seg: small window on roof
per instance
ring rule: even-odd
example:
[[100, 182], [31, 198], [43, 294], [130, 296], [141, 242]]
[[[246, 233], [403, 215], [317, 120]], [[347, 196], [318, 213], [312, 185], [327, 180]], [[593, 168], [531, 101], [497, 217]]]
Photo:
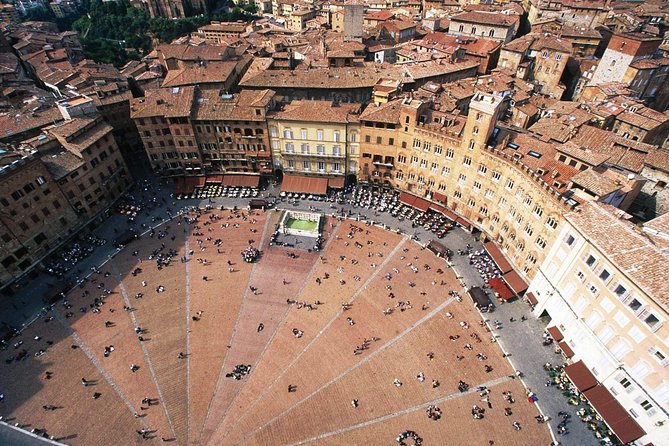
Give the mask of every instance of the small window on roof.
[[516, 150], [520, 147], [517, 144], [510, 142], [507, 144], [507, 148], [508, 147], [514, 150]]
[[536, 158], [541, 158], [542, 154], [539, 153], [535, 151], [531, 150], [528, 152], [528, 156], [529, 155]]

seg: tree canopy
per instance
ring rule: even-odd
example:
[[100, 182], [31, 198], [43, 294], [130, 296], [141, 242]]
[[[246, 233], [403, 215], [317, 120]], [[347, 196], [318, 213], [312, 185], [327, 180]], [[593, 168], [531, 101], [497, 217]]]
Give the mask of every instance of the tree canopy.
[[187, 35], [212, 20], [229, 21], [249, 21], [255, 18], [255, 8], [233, 8], [231, 12], [173, 20], [162, 18], [151, 18], [146, 10], [132, 7], [127, 0], [115, 2], [104, 2], [100, 0], [91, 0], [88, 9], [88, 13], [80, 17], [72, 24], [72, 28], [77, 32], [84, 47], [86, 56], [97, 61], [122, 65], [129, 59], [140, 57], [150, 51], [154, 42], [170, 42], [177, 38]]

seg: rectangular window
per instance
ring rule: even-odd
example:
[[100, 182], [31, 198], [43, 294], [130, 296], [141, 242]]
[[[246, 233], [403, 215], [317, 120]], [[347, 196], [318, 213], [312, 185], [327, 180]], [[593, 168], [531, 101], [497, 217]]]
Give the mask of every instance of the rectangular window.
[[466, 176], [464, 174], [460, 174], [458, 179], [458, 183], [463, 186], [466, 180]]
[[596, 260], [594, 256], [590, 255], [587, 258], [585, 263], [589, 266], [591, 267], [595, 264]]
[[319, 172], [324, 172], [325, 170], [325, 162], [319, 161], [318, 164], [318, 168]]
[[505, 186], [508, 190], [513, 190], [514, 185], [514, 181], [510, 179], [507, 179]]
[[442, 146], [437, 144], [438, 145], [435, 145], [434, 153], [437, 155], [441, 155], [443, 150]]
[[463, 165], [466, 166], [471, 166], [472, 160], [470, 157], [466, 156], [465, 156], [463, 160]]
[[454, 157], [454, 150], [450, 148], [448, 149], [447, 149], [445, 157], [449, 159], [453, 159]]
[[300, 135], [301, 139], [307, 139], [308, 137], [307, 130], [305, 129], [301, 129], [300, 131]]
[[321, 129], [317, 130], [317, 139], [318, 141], [322, 141], [324, 139], [324, 135], [323, 130], [319, 130]]
[[482, 186], [480, 182], [476, 181], [475, 180], [473, 187], [474, 192], [478, 193], [481, 190]]
[[478, 168], [478, 173], [481, 174], [485, 174], [487, 171], [487, 167], [485, 165], [481, 164], [480, 164]]
[[310, 162], [308, 161], [303, 161], [303, 170], [308, 171], [310, 168]]

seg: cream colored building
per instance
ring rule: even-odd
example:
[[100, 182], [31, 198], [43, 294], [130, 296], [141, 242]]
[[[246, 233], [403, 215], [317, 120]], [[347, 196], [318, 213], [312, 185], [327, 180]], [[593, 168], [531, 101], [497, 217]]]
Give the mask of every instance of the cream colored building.
[[[637, 444], [666, 444], [669, 434], [669, 284], [666, 279], [669, 265], [666, 249], [669, 245], [669, 226], [666, 215], [647, 223], [644, 232], [621, 217], [625, 215], [615, 208], [599, 203], [591, 202], [566, 215], [566, 221], [529, 288], [538, 302], [534, 310], [536, 316], [547, 315], [552, 319], [549, 325], [557, 328], [573, 353], [573, 361], [581, 360], [601, 385], [597, 390], [600, 395], [608, 392], [625, 408], [632, 420], [623, 435], [642, 434]], [[606, 408], [602, 408], [601, 414], [606, 421]]]
[[[499, 245], [501, 250], [524, 280], [530, 281], [558, 233], [562, 215], [578, 203], [560, 198], [566, 192], [569, 178], [579, 172], [569, 165], [555, 162], [559, 155], [554, 145], [543, 142], [530, 135], [496, 127], [498, 116], [505, 106], [503, 96], [477, 93], [471, 102], [468, 116], [430, 115], [424, 103], [416, 100], [405, 100], [400, 114], [396, 145], [397, 149], [391, 184], [400, 189], [440, 204], [467, 220], [463, 225], [470, 223]], [[363, 138], [367, 135], [367, 126], [362, 126]], [[491, 136], [496, 142], [491, 147]]]
[[283, 106], [282, 110], [268, 115], [268, 125], [275, 170], [287, 175], [294, 174], [344, 179], [347, 174], [356, 174], [358, 169], [360, 128], [359, 119], [360, 104], [352, 103], [335, 104], [329, 101], [319, 101], [297, 100]]

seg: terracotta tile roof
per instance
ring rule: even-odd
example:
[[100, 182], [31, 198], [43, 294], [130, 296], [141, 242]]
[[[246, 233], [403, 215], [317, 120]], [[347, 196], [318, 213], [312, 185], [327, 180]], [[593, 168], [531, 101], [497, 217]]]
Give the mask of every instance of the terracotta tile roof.
[[383, 22], [382, 26], [392, 31], [400, 31], [409, 29], [417, 27], [415, 22], [407, 20], [403, 20], [390, 20]]
[[169, 70], [162, 84], [163, 87], [172, 87], [203, 84], [210, 83], [226, 83], [236, 72], [238, 61], [217, 61], [215, 62], [209, 62], [205, 65], [200, 65], [188, 67], [181, 69]]
[[272, 113], [270, 117], [279, 120], [298, 121], [321, 122], [332, 122], [341, 123], [354, 122], [359, 120], [359, 115], [353, 115], [360, 110], [361, 104], [355, 103], [341, 103], [335, 106], [331, 101], [311, 100], [296, 100], [284, 106], [283, 110]]
[[669, 212], [659, 216], [643, 224], [643, 230], [654, 242], [658, 246], [662, 249], [666, 249], [669, 248]]
[[582, 147], [576, 144], [572, 140], [557, 147], [558, 152], [563, 153], [573, 158], [586, 163], [592, 166], [598, 166], [609, 160], [611, 154], [604, 152], [600, 152], [594, 151], [588, 148]]
[[587, 190], [592, 192], [598, 196], [603, 197], [621, 188], [621, 186], [613, 180], [605, 176], [593, 169], [587, 169], [571, 177], [571, 181]]
[[36, 106], [33, 104], [28, 107], [18, 110], [12, 110], [6, 113], [0, 114], [0, 140], [6, 138], [10, 138], [14, 135], [45, 127], [56, 122], [63, 120], [63, 116], [57, 108], [52, 106], [45, 109], [32, 112], [29, 108]]
[[284, 70], [271, 70], [259, 71], [253, 75], [244, 76], [239, 85], [243, 87], [286, 88], [320, 88], [324, 89], [371, 88], [384, 74], [382, 70], [376, 71], [373, 67], [362, 66], [358, 67], [297, 69], [292, 71]]
[[99, 118], [75, 118], [57, 126], [47, 128], [47, 131], [55, 136], [64, 147], [77, 155], [113, 130], [111, 126]]
[[636, 173], [638, 173], [642, 170], [644, 161], [647, 157], [649, 153], [655, 153], [656, 147], [652, 145], [628, 139], [614, 133], [591, 126], [582, 126], [575, 137], [569, 142], [584, 149], [608, 156], [607, 163], [621, 167]]
[[228, 32], [240, 33], [244, 33], [246, 31], [247, 23], [227, 22], [219, 22], [217, 23], [211, 23], [198, 28], [198, 31]]
[[502, 45], [498, 40], [489, 39], [478, 37], [459, 36], [451, 35], [441, 32], [432, 32], [422, 37], [421, 42], [428, 43], [432, 42], [447, 46], [458, 47], [465, 48], [467, 54], [486, 55], [493, 53]]
[[666, 273], [669, 269], [669, 260], [665, 254], [647, 238], [642, 235], [637, 227], [625, 220], [618, 218], [614, 213], [620, 211], [611, 206], [593, 202], [589, 202], [578, 208], [580, 212], [566, 213], [565, 218], [582, 233], [587, 240], [606, 256], [607, 260], [617, 267], [627, 278], [667, 311], [669, 311], [669, 283], [666, 279]]
[[644, 160], [644, 164], [645, 164], [656, 169], [662, 170], [665, 172], [669, 173], [669, 153], [663, 150], [659, 150], [648, 154]]
[[365, 110], [361, 113], [360, 118], [361, 121], [383, 122], [384, 123], [398, 124], [400, 120], [401, 103], [402, 99], [396, 99], [383, 104], [378, 105], [371, 104], [367, 106]]
[[270, 90], [244, 90], [230, 97], [222, 97], [217, 90], [201, 90], [197, 92], [192, 117], [197, 120], [232, 120], [265, 122], [264, 116], [258, 116], [255, 112], [255, 108], [265, 108], [274, 97], [274, 92]]
[[[542, 175], [538, 176], [548, 183], [554, 189], [561, 193], [567, 191], [567, 186], [569, 181], [572, 176], [577, 174], [579, 170], [556, 160], [557, 150], [556, 144], [545, 142], [530, 134], [517, 132], [508, 128], [502, 128], [495, 147], [499, 152], [504, 154], [508, 157], [514, 157], [515, 153], [521, 156], [519, 162], [536, 172], [541, 168], [546, 172]], [[559, 182], [560, 186], [555, 186], [556, 182]]]
[[202, 60], [211, 61], [224, 60], [228, 45], [203, 45], [199, 46], [175, 44], [160, 44], [156, 50], [156, 53], [162, 54], [164, 59], [174, 59], [186, 61], [197, 61]]
[[451, 16], [451, 22], [464, 22], [489, 25], [495, 26], [512, 27], [516, 25], [519, 21], [518, 15], [506, 15], [494, 12], [474, 11], [469, 12], [465, 12], [457, 15]]
[[394, 17], [395, 14], [391, 11], [387, 10], [381, 10], [377, 11], [371, 11], [365, 14], [364, 15], [364, 19], [367, 20], [377, 20], [384, 21]]
[[640, 105], [634, 104], [637, 108], [633, 113], [629, 107], [618, 115], [616, 119], [627, 123], [645, 130], [652, 130], [668, 120], [669, 120], [669, 115], [654, 110], [639, 104]]
[[55, 180], [61, 179], [80, 167], [84, 164], [84, 159], [67, 150], [56, 151], [49, 153], [41, 157], [48, 171], [53, 175]]
[[143, 98], [136, 98], [131, 101], [131, 116], [133, 119], [159, 116], [172, 117], [185, 117], [190, 116], [192, 104], [194, 99], [195, 87], [190, 86], [186, 87], [162, 88], [145, 91], [147, 95]]
[[538, 33], [531, 33], [516, 39], [504, 45], [502, 49], [509, 51], [525, 54], [528, 50], [532, 49], [537, 51], [541, 51], [544, 49], [548, 49], [558, 51], [567, 54], [571, 53], [572, 49], [572, 43], [564, 39], [560, 39], [556, 36], [552, 35], [546, 35]]
[[569, 38], [578, 38], [582, 37], [601, 40], [602, 38], [601, 34], [597, 30], [587, 27], [571, 26], [566, 24], [562, 26], [560, 33], [562, 37]]
[[541, 119], [531, 126], [529, 130], [534, 133], [543, 137], [559, 142], [566, 142], [572, 137], [575, 130], [575, 127], [560, 119], [547, 117]]

